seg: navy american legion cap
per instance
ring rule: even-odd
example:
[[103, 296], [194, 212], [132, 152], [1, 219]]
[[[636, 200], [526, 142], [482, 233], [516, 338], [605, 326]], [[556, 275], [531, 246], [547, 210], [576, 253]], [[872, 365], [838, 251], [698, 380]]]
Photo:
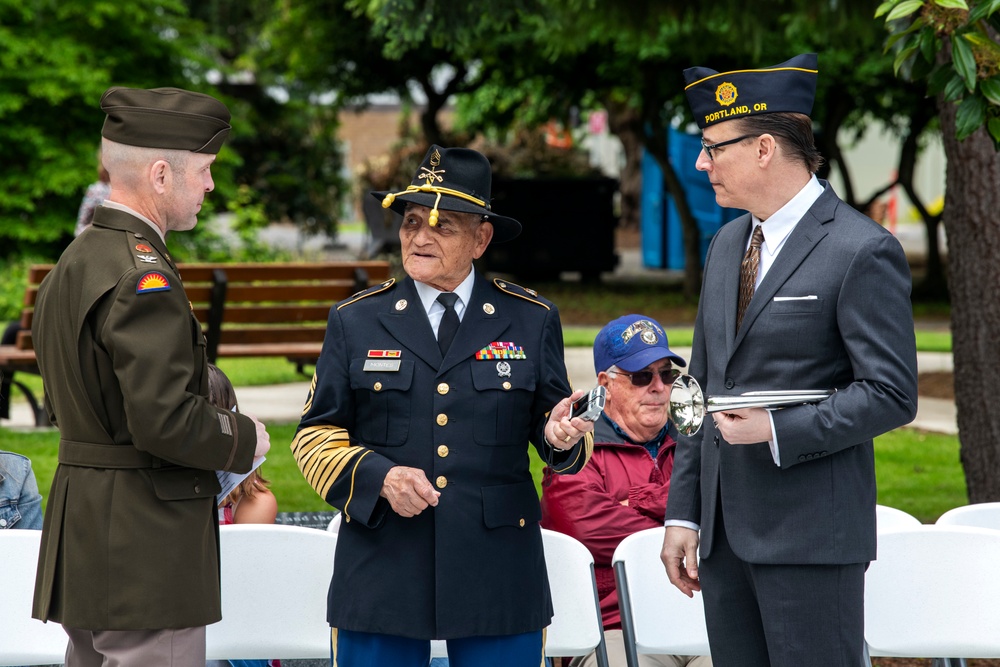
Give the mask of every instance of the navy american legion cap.
[[810, 53], [796, 56], [783, 63], [762, 69], [735, 70], [721, 73], [705, 67], [693, 67], [684, 70], [685, 92], [695, 120], [702, 129], [719, 122], [762, 113], [791, 112], [811, 115], [817, 82], [817, 54]]

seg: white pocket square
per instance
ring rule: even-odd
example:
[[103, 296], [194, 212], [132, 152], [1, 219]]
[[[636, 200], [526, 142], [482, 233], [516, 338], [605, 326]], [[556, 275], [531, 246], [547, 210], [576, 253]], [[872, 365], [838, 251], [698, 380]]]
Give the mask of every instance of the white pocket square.
[[819, 298], [815, 295], [808, 295], [806, 296], [791, 296], [793, 297], [784, 296], [774, 297], [772, 300], [776, 302], [785, 301], [816, 300]]

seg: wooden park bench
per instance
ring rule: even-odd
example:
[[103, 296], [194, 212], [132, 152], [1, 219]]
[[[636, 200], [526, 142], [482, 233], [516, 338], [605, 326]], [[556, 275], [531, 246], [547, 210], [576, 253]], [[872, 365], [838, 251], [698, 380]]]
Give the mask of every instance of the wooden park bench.
[[[388, 280], [390, 271], [389, 263], [382, 261], [240, 264], [192, 263], [178, 265], [188, 297], [205, 333], [209, 361], [230, 357], [283, 357], [296, 364], [298, 371], [305, 373], [304, 366], [315, 364], [320, 354], [330, 306], [367, 287]], [[11, 385], [18, 387], [31, 404], [37, 426], [48, 424], [43, 406], [26, 386], [13, 377], [15, 372], [39, 374], [31, 336], [33, 311], [39, 285], [53, 265], [35, 265], [30, 268], [19, 329], [0, 345], [0, 371], [3, 377], [0, 389], [0, 419], [9, 418], [9, 391]]]

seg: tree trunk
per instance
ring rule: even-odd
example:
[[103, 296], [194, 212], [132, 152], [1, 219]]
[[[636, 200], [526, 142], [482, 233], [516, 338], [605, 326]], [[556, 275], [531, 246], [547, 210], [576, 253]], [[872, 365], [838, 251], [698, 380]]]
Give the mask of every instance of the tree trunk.
[[997, 223], [997, 212], [1000, 208], [1000, 157], [986, 131], [981, 128], [960, 143], [955, 136], [955, 117], [957, 105], [939, 100], [938, 104], [947, 163], [945, 203], [943, 217], [948, 233], [948, 267], [955, 376], [955, 395], [961, 446], [961, 458], [967, 482], [969, 499], [972, 503], [1000, 500], [1000, 413], [993, 404], [1000, 365], [996, 335], [1000, 328], [1000, 300], [996, 295], [1000, 280], [1000, 227]]
[[609, 131], [621, 141], [626, 161], [619, 177], [620, 207], [619, 226], [626, 229], [631, 228], [638, 229], [640, 225], [642, 182], [642, 119], [637, 111], [625, 103], [605, 100], [604, 105], [608, 112]]

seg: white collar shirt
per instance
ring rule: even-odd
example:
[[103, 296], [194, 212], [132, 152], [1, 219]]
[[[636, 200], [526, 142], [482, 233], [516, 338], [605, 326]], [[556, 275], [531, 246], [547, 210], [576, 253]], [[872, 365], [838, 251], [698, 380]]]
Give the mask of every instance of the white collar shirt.
[[824, 192], [824, 188], [814, 174], [806, 185], [788, 202], [766, 220], [761, 222], [756, 216], [752, 216], [752, 226], [763, 225], [764, 241], [761, 247], [760, 261], [757, 275], [756, 286], [760, 285], [762, 280], [773, 263], [788, 237], [800, 220]]
[[[414, 281], [415, 286], [418, 296], [430, 322], [435, 338], [437, 337], [439, 326], [446, 308], [436, 300], [442, 292], [424, 283]], [[475, 272], [472, 268], [468, 275], [453, 292], [459, 297], [455, 304], [455, 310], [460, 322], [463, 318], [467, 307], [471, 299], [475, 278]]]

